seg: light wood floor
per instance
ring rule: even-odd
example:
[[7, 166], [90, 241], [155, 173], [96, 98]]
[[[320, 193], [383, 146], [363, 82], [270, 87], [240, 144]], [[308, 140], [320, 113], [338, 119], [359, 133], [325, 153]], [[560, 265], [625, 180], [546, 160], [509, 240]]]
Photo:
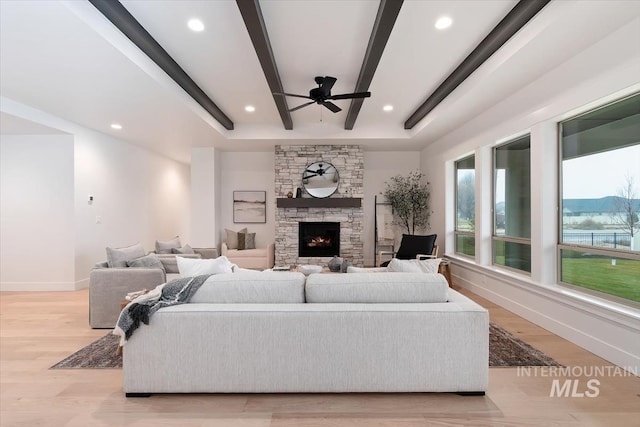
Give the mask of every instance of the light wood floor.
[[[483, 397], [464, 397], [453, 394], [431, 393], [419, 394], [201, 395], [156, 395], [149, 398], [125, 399], [121, 389], [122, 371], [109, 369], [48, 370], [51, 365], [105, 334], [106, 330], [91, 330], [88, 325], [88, 292], [4, 292], [0, 294], [0, 426], [132, 426], [242, 426], [246, 427], [369, 426], [546, 426], [640, 426], [640, 379], [632, 376], [601, 377], [598, 397], [549, 397], [553, 377], [520, 377], [516, 368], [491, 368], [489, 392]], [[481, 298], [465, 292], [490, 310], [491, 321], [503, 327], [567, 366], [611, 366], [607, 362]], [[587, 378], [580, 378], [580, 391], [585, 391]]]

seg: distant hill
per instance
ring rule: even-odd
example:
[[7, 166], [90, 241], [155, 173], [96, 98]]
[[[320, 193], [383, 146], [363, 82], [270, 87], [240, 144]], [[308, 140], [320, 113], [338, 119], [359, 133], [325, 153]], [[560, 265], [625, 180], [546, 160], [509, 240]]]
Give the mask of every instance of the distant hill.
[[[595, 213], [604, 214], [614, 212], [616, 209], [616, 200], [621, 198], [614, 196], [607, 196], [599, 199], [563, 199], [563, 214]], [[633, 199], [633, 205], [636, 210], [640, 208], [640, 199]]]

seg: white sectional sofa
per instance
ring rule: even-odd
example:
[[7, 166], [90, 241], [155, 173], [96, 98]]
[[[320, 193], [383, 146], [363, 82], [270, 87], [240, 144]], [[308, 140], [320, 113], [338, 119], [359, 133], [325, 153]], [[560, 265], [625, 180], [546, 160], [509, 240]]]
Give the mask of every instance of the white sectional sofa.
[[319, 392], [455, 392], [465, 394], [484, 394], [488, 384], [488, 352], [489, 322], [487, 310], [447, 286], [446, 280], [438, 274], [386, 273], [313, 274], [306, 278], [301, 273], [281, 272], [245, 272], [211, 276], [188, 303], [161, 309], [153, 315], [149, 325], [142, 325], [133, 334], [125, 346], [123, 355], [124, 391], [128, 397], [147, 396], [152, 393], [268, 393]]

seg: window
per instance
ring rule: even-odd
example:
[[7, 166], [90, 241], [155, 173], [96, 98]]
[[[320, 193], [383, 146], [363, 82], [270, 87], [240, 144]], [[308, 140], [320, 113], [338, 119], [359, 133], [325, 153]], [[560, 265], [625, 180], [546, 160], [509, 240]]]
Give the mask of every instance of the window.
[[455, 162], [456, 186], [456, 209], [455, 232], [455, 252], [461, 254], [471, 256], [475, 256], [475, 160], [473, 155], [464, 159]]
[[526, 272], [531, 272], [531, 248], [530, 239], [531, 231], [530, 198], [530, 136], [527, 135], [494, 148], [494, 178], [493, 253], [493, 263], [499, 265]]
[[640, 164], [640, 93], [624, 99], [560, 123], [561, 153], [561, 199], [560, 220], [561, 228], [559, 249], [560, 283], [579, 287], [583, 290], [618, 301], [640, 303]]

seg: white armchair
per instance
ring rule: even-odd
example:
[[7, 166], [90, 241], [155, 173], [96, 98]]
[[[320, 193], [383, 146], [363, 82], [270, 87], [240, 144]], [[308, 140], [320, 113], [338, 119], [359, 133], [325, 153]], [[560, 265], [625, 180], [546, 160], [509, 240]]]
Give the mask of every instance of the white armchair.
[[222, 256], [226, 256], [232, 263], [237, 265], [238, 267], [250, 269], [268, 269], [273, 267], [275, 263], [275, 243], [269, 244], [266, 248], [246, 249], [242, 250], [234, 249], [229, 249], [225, 241], [221, 246], [221, 252]]

